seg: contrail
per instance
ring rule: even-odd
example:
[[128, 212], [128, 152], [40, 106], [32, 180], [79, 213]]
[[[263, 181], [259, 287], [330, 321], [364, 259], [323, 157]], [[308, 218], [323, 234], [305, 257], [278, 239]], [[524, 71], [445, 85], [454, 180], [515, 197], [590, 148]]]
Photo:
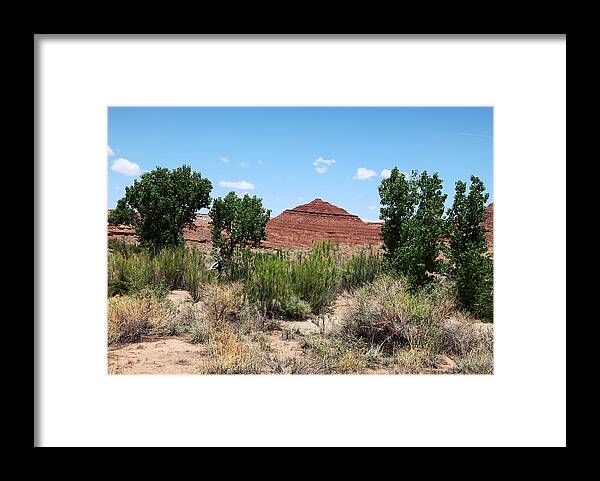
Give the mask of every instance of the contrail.
[[469, 136], [481, 137], [488, 138], [492, 138], [492, 136], [491, 135], [479, 134], [465, 133], [461, 133], [458, 135]]

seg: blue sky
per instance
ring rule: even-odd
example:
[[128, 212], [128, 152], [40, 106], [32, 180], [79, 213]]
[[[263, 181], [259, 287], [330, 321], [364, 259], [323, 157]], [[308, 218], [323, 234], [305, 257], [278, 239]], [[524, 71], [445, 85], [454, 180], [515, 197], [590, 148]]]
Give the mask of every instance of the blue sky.
[[108, 137], [109, 207], [114, 207], [124, 191], [141, 174], [158, 166], [172, 168], [187, 164], [213, 183], [212, 197], [222, 197], [232, 190], [261, 197], [274, 216], [287, 209], [319, 197], [367, 220], [378, 220], [379, 199], [377, 187], [388, 169], [396, 166], [405, 173], [413, 170], [437, 172], [444, 181], [444, 191], [448, 194], [447, 207], [451, 205], [455, 182], [476, 175], [483, 179], [492, 202], [493, 144], [493, 107], [235, 107], [108, 107]]

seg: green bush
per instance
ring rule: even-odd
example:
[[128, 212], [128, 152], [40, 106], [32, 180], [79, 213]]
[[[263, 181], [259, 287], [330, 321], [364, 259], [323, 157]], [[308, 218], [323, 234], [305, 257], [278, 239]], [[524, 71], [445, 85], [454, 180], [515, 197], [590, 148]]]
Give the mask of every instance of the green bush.
[[343, 265], [341, 271], [341, 288], [348, 290], [360, 287], [368, 283], [373, 282], [378, 275], [382, 272], [382, 263], [381, 256], [370, 248], [368, 250], [362, 249]]
[[305, 319], [309, 317], [312, 313], [311, 307], [309, 303], [299, 298], [295, 295], [292, 295], [287, 298], [286, 303], [282, 308], [282, 313], [284, 317], [291, 319]]
[[401, 347], [422, 348], [437, 352], [443, 349], [444, 344], [442, 312], [437, 308], [435, 297], [423, 290], [415, 292], [407, 289], [404, 280], [381, 276], [375, 283], [367, 285], [357, 291], [349, 307], [344, 313], [341, 324], [341, 337], [350, 341], [362, 341], [372, 346], [378, 346], [389, 352]]
[[231, 257], [224, 261], [221, 273], [222, 278], [231, 282], [243, 281], [247, 279], [254, 265], [255, 253], [246, 247], [242, 249], [236, 249]]
[[253, 254], [252, 266], [247, 275], [245, 282], [245, 292], [250, 302], [258, 306], [264, 315], [269, 314], [274, 315], [284, 312], [285, 308], [288, 304], [292, 294], [290, 287], [290, 262], [284, 254], [280, 253], [274, 254], [258, 252]]
[[301, 256], [291, 264], [291, 273], [292, 289], [297, 296], [309, 304], [313, 313], [318, 315], [326, 311], [330, 306], [338, 290], [340, 274], [334, 254], [334, 246], [328, 241], [314, 243], [309, 253]]
[[189, 249], [184, 258], [185, 260], [184, 264], [183, 281], [184, 287], [190, 294], [194, 302], [198, 302], [202, 294], [204, 285], [213, 281], [214, 277], [214, 272], [209, 269], [207, 265], [207, 260], [204, 254], [196, 249]]
[[154, 290], [157, 295], [163, 296], [169, 291], [175, 289], [188, 289], [194, 301], [198, 300], [203, 284], [213, 281], [213, 274], [207, 266], [207, 259], [201, 252], [194, 248], [187, 248], [183, 246], [177, 246], [163, 249], [153, 256], [145, 249], [138, 252], [127, 249], [118, 249], [110, 253], [108, 259], [108, 296], [137, 293], [146, 289]]
[[184, 275], [186, 267], [186, 259], [190, 251], [183, 245], [180, 246], [170, 247], [162, 249], [154, 256], [154, 268], [155, 282], [162, 282], [169, 287], [170, 290], [185, 288], [184, 281]]

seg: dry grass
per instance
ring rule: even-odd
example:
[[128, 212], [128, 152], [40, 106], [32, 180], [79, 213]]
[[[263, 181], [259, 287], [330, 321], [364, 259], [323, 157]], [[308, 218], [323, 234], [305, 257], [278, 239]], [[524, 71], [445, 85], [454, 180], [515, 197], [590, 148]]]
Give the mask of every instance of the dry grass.
[[264, 371], [268, 359], [265, 355], [264, 351], [250, 342], [245, 342], [240, 339], [230, 327], [226, 325], [222, 325], [219, 329], [212, 329], [208, 344], [209, 352], [209, 360], [207, 364], [201, 367], [200, 373], [205, 374], [259, 374]]
[[464, 374], [493, 374], [493, 351], [481, 346], [473, 349], [457, 359], [454, 372]]
[[439, 367], [438, 356], [430, 351], [419, 349], [407, 349], [397, 352], [394, 361], [394, 372], [402, 374], [417, 374], [429, 370], [435, 369]]
[[171, 316], [171, 311], [168, 304], [152, 296], [142, 297], [117, 296], [109, 299], [108, 304], [108, 343], [113, 344], [127, 342], [138, 342], [158, 328], [162, 326], [165, 320]]
[[[166, 300], [151, 296], [114, 297], [109, 300], [109, 343], [137, 342], [150, 335], [177, 336], [197, 345], [201, 358], [189, 368], [203, 374], [257, 374], [261, 373], [310, 374], [388, 373], [405, 374], [434, 373], [489, 374], [493, 373], [493, 330], [476, 324], [457, 310], [452, 293], [443, 285], [415, 294], [406, 291], [401, 280], [383, 278], [354, 292], [341, 310], [332, 316], [333, 328], [318, 333], [300, 329], [297, 325], [278, 324], [263, 317], [248, 303], [242, 284], [210, 284], [204, 289], [197, 303], [185, 302], [172, 297], [179, 307], [177, 311]], [[274, 328], [281, 332], [273, 336]]]

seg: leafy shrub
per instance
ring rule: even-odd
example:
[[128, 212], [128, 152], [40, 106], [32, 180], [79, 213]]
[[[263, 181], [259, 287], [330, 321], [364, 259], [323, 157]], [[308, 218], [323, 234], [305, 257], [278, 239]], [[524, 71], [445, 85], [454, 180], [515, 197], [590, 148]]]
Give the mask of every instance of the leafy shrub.
[[184, 275], [187, 263], [186, 260], [187, 256], [191, 255], [192, 251], [184, 246], [180, 245], [178, 246], [165, 248], [160, 250], [153, 258], [154, 268], [154, 282], [162, 281], [171, 290], [184, 288]]
[[205, 284], [212, 282], [214, 279], [214, 272], [209, 269], [204, 254], [195, 249], [190, 249], [185, 257], [183, 277], [183, 283], [185, 288], [190, 294], [194, 302], [198, 302], [200, 300]]
[[308, 254], [299, 256], [298, 260], [291, 264], [291, 280], [294, 293], [301, 299], [308, 302], [314, 314], [321, 314], [329, 308], [338, 290], [340, 275], [334, 255], [333, 245], [328, 241], [315, 242]]
[[163, 249], [153, 256], [146, 249], [138, 250], [119, 247], [109, 254], [108, 261], [108, 296], [119, 294], [131, 294], [148, 289], [154, 290], [157, 295], [165, 295], [169, 290], [178, 289], [187, 289], [196, 302], [199, 298], [202, 285], [212, 281], [214, 277], [213, 272], [208, 269], [206, 259], [202, 253], [196, 249], [183, 246], [177, 246]]
[[125, 257], [122, 266], [122, 276], [125, 288], [127, 293], [133, 293], [138, 292], [149, 286], [153, 285], [153, 277], [154, 273], [153, 260], [147, 251], [143, 251], [138, 254]]
[[309, 303], [303, 300], [292, 294], [286, 299], [286, 303], [282, 307], [282, 315], [287, 318], [292, 319], [305, 319], [309, 317], [312, 312], [311, 307]]
[[255, 253], [246, 247], [241, 249], [236, 249], [231, 257], [223, 262], [223, 265], [221, 274], [223, 278], [231, 282], [242, 281], [248, 279], [250, 273], [254, 267]]
[[341, 287], [344, 289], [352, 289], [357, 288], [374, 281], [377, 276], [382, 272], [382, 263], [380, 255], [375, 253], [370, 246], [368, 250], [362, 249], [343, 265], [341, 271]]
[[284, 254], [280, 253], [272, 254], [264, 252], [259, 252], [254, 254], [252, 265], [245, 282], [245, 290], [247, 297], [253, 304], [257, 305], [264, 315], [270, 314], [273, 315], [283, 312], [289, 304], [293, 293], [290, 287], [290, 263]]
[[361, 340], [370, 345], [378, 345], [390, 352], [399, 347], [424, 348], [437, 352], [444, 348], [443, 329], [443, 318], [431, 295], [424, 292], [414, 293], [406, 289], [403, 281], [384, 276], [374, 283], [358, 290], [353, 301], [342, 317], [341, 330], [342, 337], [348, 340]]
[[223, 325], [227, 323], [239, 324], [246, 320], [248, 311], [243, 296], [242, 286], [239, 284], [223, 285], [219, 284], [215, 284], [207, 286], [204, 304], [208, 321], [214, 325], [219, 326]]

